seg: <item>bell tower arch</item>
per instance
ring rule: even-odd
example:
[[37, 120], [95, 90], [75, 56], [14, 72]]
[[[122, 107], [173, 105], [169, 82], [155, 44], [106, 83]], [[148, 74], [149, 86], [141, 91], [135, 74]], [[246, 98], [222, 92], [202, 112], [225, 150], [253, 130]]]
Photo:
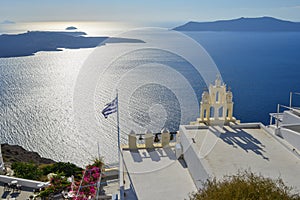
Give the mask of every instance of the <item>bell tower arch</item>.
[[209, 90], [202, 93], [202, 98], [200, 104], [200, 117], [199, 119], [198, 117], [196, 122], [191, 122], [191, 124], [196, 124], [203, 123], [208, 125], [221, 124], [227, 124], [230, 122], [235, 122], [236, 120], [233, 116], [233, 95], [231, 91], [226, 89], [226, 84], [222, 83], [220, 75], [217, 75], [215, 82], [209, 86]]

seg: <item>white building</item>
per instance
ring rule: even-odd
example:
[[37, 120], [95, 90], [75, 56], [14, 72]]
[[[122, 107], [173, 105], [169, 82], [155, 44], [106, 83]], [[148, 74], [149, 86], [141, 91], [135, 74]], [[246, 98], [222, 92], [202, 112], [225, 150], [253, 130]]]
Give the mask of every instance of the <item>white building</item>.
[[[295, 151], [296, 152], [300, 152], [300, 108], [292, 106], [292, 99], [293, 95], [300, 95], [300, 93], [290, 93], [290, 104], [289, 106], [279, 105], [278, 103], [277, 113], [270, 113], [270, 124], [268, 127], [271, 131], [275, 133], [281, 139], [290, 144], [294, 147]], [[284, 111], [280, 113], [280, 108], [286, 109]], [[274, 123], [273, 124], [273, 119], [275, 119]]]
[[[153, 143], [154, 135], [150, 133], [144, 134], [144, 144], [137, 143], [139, 137], [133, 133], [129, 134], [129, 145], [122, 148], [121, 165], [120, 171], [121, 199], [170, 199], [174, 200], [187, 198], [190, 193], [195, 191], [202, 186], [201, 183], [209, 178], [215, 177], [220, 180], [226, 175], [236, 174], [240, 171], [247, 170], [261, 174], [266, 177], [277, 179], [278, 177], [282, 178], [286, 185], [295, 187], [295, 191], [300, 191], [300, 157], [298, 145], [290, 142], [279, 136], [274, 134], [275, 128], [271, 126], [267, 127], [260, 123], [250, 123], [242, 124], [233, 117], [233, 108], [232, 93], [226, 90], [226, 85], [221, 83], [220, 78], [217, 78], [214, 85], [211, 85], [208, 92], [203, 93], [201, 102], [200, 117], [189, 125], [181, 125], [177, 138], [176, 143], [170, 143], [168, 139], [170, 133], [162, 130], [160, 143]], [[287, 133], [283, 133], [284, 123], [281, 123], [281, 135], [288, 138]], [[289, 131], [298, 131], [300, 124], [295, 128], [290, 124]], [[290, 111], [289, 116], [296, 115]]]

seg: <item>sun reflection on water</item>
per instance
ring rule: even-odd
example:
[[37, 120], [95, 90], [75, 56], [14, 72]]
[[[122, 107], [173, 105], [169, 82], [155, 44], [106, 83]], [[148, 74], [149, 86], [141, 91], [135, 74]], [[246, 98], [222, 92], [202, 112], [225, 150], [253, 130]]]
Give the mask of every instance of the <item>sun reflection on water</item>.
[[78, 29], [70, 31], [81, 31], [86, 33], [90, 36], [111, 36], [130, 29], [136, 27], [136, 25], [128, 23], [112, 21], [53, 21], [49, 21], [47, 22], [24, 22], [12, 24], [0, 24], [0, 34], [14, 34], [23, 33], [29, 31], [69, 31], [65, 28], [72, 26]]

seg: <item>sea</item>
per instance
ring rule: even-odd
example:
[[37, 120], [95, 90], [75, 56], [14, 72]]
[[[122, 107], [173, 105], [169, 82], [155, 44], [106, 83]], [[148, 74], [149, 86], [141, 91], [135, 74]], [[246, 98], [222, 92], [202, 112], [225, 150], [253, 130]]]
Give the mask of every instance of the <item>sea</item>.
[[[148, 49], [125, 57], [121, 63], [114, 63], [115, 73], [119, 70], [124, 62], [135, 65], [145, 58], [150, 58], [165, 64], [150, 63], [143, 64], [137, 69], [127, 73], [117, 80], [110, 72], [104, 77], [99, 77], [106, 82], [96, 83], [93, 99], [95, 106], [95, 120], [89, 121], [85, 114], [78, 112], [75, 98], [78, 86], [78, 78], [84, 65], [97, 48], [104, 48], [106, 45], [96, 48], [76, 49], [66, 49], [56, 52], [39, 52], [32, 56], [0, 58], [0, 123], [1, 143], [17, 144], [28, 150], [37, 152], [42, 156], [58, 161], [72, 162], [80, 166], [84, 166], [100, 155], [109, 166], [117, 163], [117, 131], [115, 114], [105, 120], [101, 113], [101, 109], [115, 97], [105, 86], [119, 81], [120, 85], [119, 90], [121, 143], [126, 143], [126, 136], [133, 128], [133, 124], [137, 125], [135, 132], [140, 133], [149, 129], [153, 132], [158, 132], [162, 128], [167, 128], [171, 131], [177, 131], [179, 124], [186, 124], [196, 119], [199, 114], [199, 102], [202, 93], [206, 86], [203, 80], [195, 75], [195, 71], [189, 68], [189, 63], [176, 56], [163, 52], [159, 52]], [[187, 36], [191, 38], [202, 46], [217, 66], [224, 82], [233, 93], [234, 109], [234, 116], [242, 122], [261, 122], [267, 125], [269, 121], [269, 113], [277, 111], [277, 104], [289, 105], [290, 92], [300, 92], [300, 33], [296, 32], [182, 32]], [[114, 36], [123, 31], [129, 30], [134, 27], [127, 24], [107, 22], [38, 22], [30, 23], [0, 25], [0, 34], [15, 34], [33, 30], [61, 31], [70, 26], [76, 26], [79, 31], [84, 31], [90, 36]], [[183, 66], [184, 78], [167, 67], [168, 63]], [[300, 96], [294, 95], [292, 105], [300, 106]], [[188, 79], [188, 83], [180, 80]], [[195, 96], [188, 95], [194, 92]], [[157, 84], [164, 80], [163, 84]]]

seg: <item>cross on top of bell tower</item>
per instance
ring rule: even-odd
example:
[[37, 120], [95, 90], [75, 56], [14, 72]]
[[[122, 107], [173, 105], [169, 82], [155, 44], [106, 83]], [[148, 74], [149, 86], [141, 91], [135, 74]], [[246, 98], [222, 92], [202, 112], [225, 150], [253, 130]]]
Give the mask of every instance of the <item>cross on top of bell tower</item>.
[[221, 78], [220, 74], [217, 74], [215, 82], [215, 86], [220, 87], [221, 85]]

